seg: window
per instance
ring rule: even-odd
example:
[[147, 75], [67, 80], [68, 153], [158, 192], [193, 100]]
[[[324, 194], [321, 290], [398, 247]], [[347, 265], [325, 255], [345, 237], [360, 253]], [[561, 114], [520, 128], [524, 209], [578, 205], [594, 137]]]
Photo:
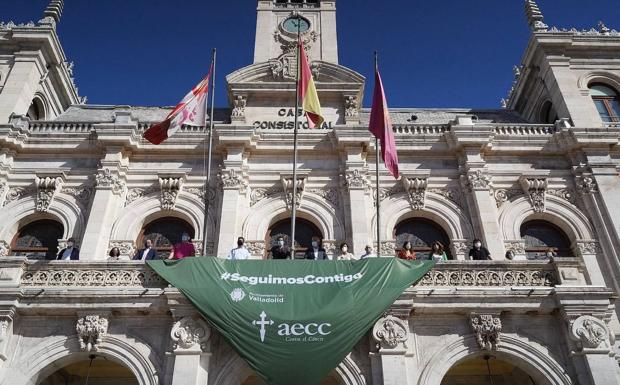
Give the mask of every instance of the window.
[[556, 112], [551, 101], [546, 101], [542, 106], [540, 113], [539, 120], [541, 122], [547, 124], [554, 124], [558, 119], [557, 113]]
[[11, 245], [11, 254], [17, 256], [25, 256], [32, 259], [44, 259], [51, 260], [55, 259], [58, 252], [58, 241], [63, 235], [64, 230], [62, 224], [54, 220], [37, 220], [21, 228], [15, 236]]
[[[295, 248], [296, 254], [305, 252], [306, 249], [311, 246], [311, 240], [313, 236], [317, 236], [323, 240], [323, 236], [320, 230], [311, 222], [305, 219], [297, 217], [296, 219], [295, 240]], [[265, 241], [266, 247], [269, 249], [276, 244], [278, 236], [282, 236], [284, 238], [285, 244], [289, 245], [291, 230], [291, 219], [284, 219], [273, 224], [268, 231]]]
[[550, 223], [543, 221], [531, 221], [521, 225], [521, 235], [525, 242], [526, 257], [529, 259], [544, 259], [548, 258], [547, 253], [551, 248], [558, 257], [567, 257], [571, 255], [570, 248], [570, 242], [564, 232], [556, 226]]
[[193, 240], [195, 233], [193, 227], [188, 223], [182, 219], [171, 217], [166, 217], [154, 221], [145, 226], [141, 234], [138, 239], [137, 244], [138, 248], [142, 248], [144, 243], [147, 239], [151, 240], [159, 258], [166, 258], [169, 256], [172, 246], [181, 241], [181, 235], [184, 233], [188, 233]]
[[41, 100], [38, 97], [34, 99], [33, 100], [28, 110], [27, 115], [30, 120], [44, 120], [45, 118], [44, 108]]
[[590, 94], [594, 102], [598, 112], [604, 122], [620, 122], [620, 99], [617, 92], [610, 87], [600, 84], [595, 84], [590, 86]]
[[449, 247], [450, 241], [444, 230], [438, 225], [430, 220], [419, 218], [413, 218], [400, 222], [395, 229], [396, 246], [400, 249], [406, 241], [411, 242], [413, 249], [416, 253], [426, 254], [430, 253], [433, 242], [438, 241], [443, 244], [448, 259], [452, 259]]

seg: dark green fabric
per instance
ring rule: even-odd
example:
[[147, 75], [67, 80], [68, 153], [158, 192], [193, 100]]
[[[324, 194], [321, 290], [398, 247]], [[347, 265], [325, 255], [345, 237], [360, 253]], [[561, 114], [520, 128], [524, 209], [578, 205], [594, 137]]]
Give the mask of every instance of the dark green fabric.
[[[406, 261], [394, 258], [372, 258], [359, 261], [263, 261], [259, 260], [231, 261], [208, 257], [202, 257], [171, 261], [148, 261], [149, 265], [162, 277], [181, 291], [213, 326], [269, 385], [317, 385], [341, 362], [359, 340], [405, 289], [419, 280], [435, 265], [432, 261]], [[261, 321], [264, 321], [264, 341], [261, 341]], [[274, 278], [282, 278], [291, 283], [282, 284]], [[328, 283], [315, 283], [323, 277]]]

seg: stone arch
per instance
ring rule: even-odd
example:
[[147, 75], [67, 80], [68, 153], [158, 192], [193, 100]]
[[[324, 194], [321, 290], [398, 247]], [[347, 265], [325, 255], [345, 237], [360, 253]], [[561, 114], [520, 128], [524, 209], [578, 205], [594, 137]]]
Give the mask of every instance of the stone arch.
[[504, 203], [499, 211], [499, 222], [504, 240], [517, 240], [521, 238], [520, 230], [523, 223], [532, 220], [541, 220], [550, 222], [558, 227], [573, 241], [581, 239], [590, 240], [596, 239], [594, 230], [591, 225], [587, 217], [577, 208], [568, 202], [560, 198], [548, 195], [546, 198], [546, 210], [542, 213], [536, 213], [533, 209], [527, 197], [521, 196], [517, 198], [513, 201]]
[[[195, 198], [190, 194], [179, 193], [174, 210], [162, 210], [159, 198], [159, 194], [152, 194], [137, 200], [126, 206], [121, 215], [113, 225], [111, 235], [111, 240], [130, 240], [135, 241], [145, 224], [156, 219], [167, 217], [175, 217], [185, 220], [194, 228], [196, 240], [202, 240], [204, 210], [202, 202]], [[209, 239], [214, 239], [215, 231], [215, 223], [213, 210], [209, 210], [208, 226], [210, 230]]]
[[47, 102], [47, 98], [40, 92], [36, 92], [27, 111], [27, 115], [30, 116], [30, 109], [34, 106], [38, 113], [36, 119], [32, 120], [46, 120], [49, 115], [50, 111], [49, 103]]
[[[321, 231], [324, 235], [324, 239], [335, 240], [345, 239], [345, 234], [344, 227], [342, 223], [339, 219], [334, 208], [330, 205], [321, 197], [312, 193], [305, 193], [302, 202], [301, 207], [297, 209], [298, 216], [308, 220], [315, 224]], [[242, 227], [242, 234], [246, 240], [254, 240], [263, 239], [271, 224], [287, 216], [288, 210], [282, 195], [262, 199], [250, 211]]]
[[[25, 352], [17, 360], [16, 372], [13, 377], [15, 385], [36, 385], [40, 379], [47, 377], [61, 366], [86, 359], [90, 353], [80, 351], [78, 335], [57, 338], [52, 341], [47, 340], [46, 343], [36, 345], [33, 349]], [[151, 348], [146, 344], [135, 339], [131, 340], [109, 336], [105, 336], [102, 342], [98, 347], [97, 355], [105, 356], [126, 367], [134, 374], [140, 385], [159, 385], [159, 379], [157, 373], [161, 372], [161, 363], [157, 362], [157, 367], [149, 358]], [[29, 357], [27, 360], [22, 357]]]
[[[528, 343], [518, 338], [503, 335], [501, 342], [492, 354], [513, 363], [534, 378], [537, 384], [546, 385], [573, 385], [572, 381], [560, 364], [547, 352], [543, 351]], [[450, 368], [467, 359], [481, 355], [485, 353], [479, 349], [474, 335], [470, 334], [461, 337], [442, 347], [431, 356], [423, 369], [418, 381], [417, 385], [439, 385]]]
[[614, 73], [607, 71], [599, 70], [597, 71], [591, 71], [584, 74], [579, 77], [578, 82], [578, 86], [585, 95], [589, 95], [589, 86], [594, 83], [600, 83], [605, 84], [613, 88], [620, 94], [620, 76]]
[[[227, 362], [221, 368], [214, 378], [213, 382], [209, 381], [210, 384], [225, 385], [240, 385], [249, 377], [255, 374], [254, 372], [241, 357], [236, 354], [232, 354]], [[340, 381], [345, 385], [366, 385], [366, 381], [359, 367], [348, 355], [335, 369]]]
[[0, 208], [0, 218], [11, 218], [11, 221], [7, 221], [0, 225], [0, 239], [8, 240], [12, 239], [20, 227], [39, 219], [53, 219], [59, 221], [64, 227], [63, 239], [67, 239], [73, 237], [80, 240], [83, 233], [85, 224], [84, 215], [82, 209], [75, 201], [72, 197], [62, 194], [57, 194], [52, 201], [47, 212], [41, 213], [35, 211], [36, 201], [34, 196], [25, 197]]
[[[392, 233], [397, 224], [405, 219], [414, 218], [424, 218], [432, 221], [438, 224], [447, 234], [451, 240], [459, 240], [472, 239], [474, 235], [472, 225], [462, 208], [438, 194], [426, 192], [425, 206], [423, 210], [414, 211], [404, 193], [395, 195], [382, 202], [381, 226], [380, 231], [381, 231], [382, 239], [391, 240], [393, 235]], [[376, 234], [376, 212], [372, 220], [372, 234]]]

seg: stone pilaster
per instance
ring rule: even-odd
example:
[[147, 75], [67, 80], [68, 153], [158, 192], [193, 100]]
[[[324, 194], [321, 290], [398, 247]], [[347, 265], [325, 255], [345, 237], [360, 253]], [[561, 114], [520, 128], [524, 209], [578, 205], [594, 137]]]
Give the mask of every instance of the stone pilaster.
[[10, 351], [9, 349], [10, 339], [13, 334], [13, 324], [16, 316], [14, 308], [4, 310], [0, 310], [0, 366], [2, 366], [1, 363], [9, 358]]
[[80, 255], [80, 260], [102, 260], [107, 258], [107, 248], [109, 243], [112, 226], [120, 208], [123, 203], [126, 190], [125, 184], [122, 177], [117, 170], [109, 168], [104, 168], [98, 171], [95, 179], [96, 188], [90, 213], [86, 226], [81, 246]]
[[241, 192], [244, 192], [247, 186], [247, 182], [239, 169], [232, 168], [228, 168], [221, 171], [218, 176], [222, 193], [222, 203], [219, 222], [219, 230], [217, 252], [217, 257], [226, 257], [231, 249], [235, 246], [235, 241], [238, 235], [238, 226], [239, 216], [238, 210]]
[[176, 319], [172, 327], [170, 334], [174, 358], [174, 366], [172, 378], [172, 385], [196, 385], [208, 383], [208, 373], [211, 355], [211, 348], [210, 344], [211, 330], [205, 321], [200, 316], [196, 315], [191, 316], [187, 315]]
[[470, 168], [461, 178], [462, 183], [466, 188], [469, 191], [475, 214], [472, 214], [472, 221], [477, 233], [482, 240], [485, 246], [489, 250], [492, 259], [502, 260], [505, 255], [503, 241], [497, 219], [498, 215], [496, 203], [491, 191], [492, 183], [491, 177], [487, 170], [483, 168]]
[[377, 321], [372, 331], [372, 336], [375, 343], [375, 347], [377, 351], [372, 359], [376, 359], [375, 366], [380, 365], [380, 369], [383, 374], [383, 385], [401, 385], [409, 383], [409, 371], [408, 362], [411, 361], [411, 354], [407, 345], [409, 338], [409, 321], [387, 314]]
[[362, 169], [352, 169], [345, 173], [344, 183], [345, 187], [348, 192], [349, 209], [347, 210], [349, 215], [349, 225], [351, 232], [351, 253], [360, 254], [371, 238], [369, 225], [370, 219], [366, 210], [367, 204], [366, 197], [370, 190], [368, 181], [366, 175], [366, 171]]

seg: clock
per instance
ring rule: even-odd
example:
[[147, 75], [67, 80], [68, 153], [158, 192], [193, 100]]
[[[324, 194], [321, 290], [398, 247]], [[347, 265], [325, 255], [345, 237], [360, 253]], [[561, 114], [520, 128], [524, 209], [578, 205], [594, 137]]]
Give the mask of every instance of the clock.
[[310, 29], [310, 22], [306, 19], [301, 17], [297, 17], [293, 16], [286, 19], [282, 24], [283, 29], [287, 32], [297, 34], [298, 32], [303, 33]]

